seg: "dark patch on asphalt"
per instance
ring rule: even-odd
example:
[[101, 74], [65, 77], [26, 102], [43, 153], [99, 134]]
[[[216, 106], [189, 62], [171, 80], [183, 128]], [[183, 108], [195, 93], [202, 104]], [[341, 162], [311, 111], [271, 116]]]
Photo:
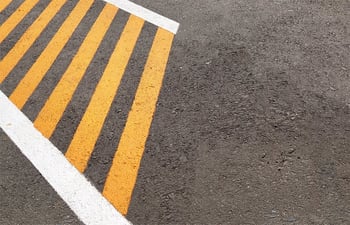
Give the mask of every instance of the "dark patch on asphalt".
[[344, 8], [349, 8], [348, 1], [331, 2], [327, 1], [265, 2], [230, 1], [193, 3], [177, 2], [172, 5], [172, 11], [168, 11], [169, 4], [137, 2], [173, 18], [179, 18], [181, 25], [179, 32], [176, 36], [157, 110], [127, 217], [136, 224], [321, 224], [325, 223], [344, 224], [350, 223], [349, 193], [350, 159], [348, 151], [350, 144], [348, 137], [350, 128], [347, 86], [340, 85], [339, 81], [347, 83], [345, 77], [349, 65], [347, 29], [349, 16]]
[[[179, 21], [181, 25], [174, 42], [161, 94], [142, 162], [127, 218], [135, 224], [350, 224], [350, 157], [348, 153], [350, 124], [349, 37], [349, 1], [312, 1], [216, 1], [155, 1], [135, 0], [140, 4], [161, 14]], [[89, 164], [86, 174], [101, 191], [123, 124], [113, 120], [115, 114], [124, 121], [130, 107], [131, 95], [139, 78], [135, 76], [123, 77], [122, 84]], [[67, 49], [76, 49], [103, 5], [98, 2], [90, 12], [92, 16], [87, 26], [80, 26], [73, 37], [79, 41], [66, 45]], [[25, 108], [40, 109], [53, 88], [42, 82], [40, 91], [35, 94]], [[73, 50], [63, 54], [52, 70], [58, 72], [49, 79], [60, 79], [55, 76], [65, 70], [74, 54]], [[134, 55], [127, 70], [139, 70], [138, 56]], [[138, 44], [139, 54], [145, 54], [149, 48], [149, 44]], [[56, 144], [66, 148], [67, 144], [55, 134]], [[1, 141], [1, 148], [7, 149], [8, 141]], [[59, 129], [70, 128], [69, 123], [60, 125]], [[26, 111], [33, 119], [38, 113]], [[7, 184], [11, 178], [1, 175]], [[27, 186], [23, 185], [19, 189], [22, 193]], [[27, 176], [19, 175], [22, 180]], [[28, 201], [25, 197], [20, 201]]]

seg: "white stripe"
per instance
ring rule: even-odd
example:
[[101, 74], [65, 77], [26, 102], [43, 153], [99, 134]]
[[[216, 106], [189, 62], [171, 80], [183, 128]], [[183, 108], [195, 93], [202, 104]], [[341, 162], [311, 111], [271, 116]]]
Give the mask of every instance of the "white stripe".
[[88, 225], [92, 224], [99, 225], [111, 225], [115, 224], [122, 225], [130, 225], [131, 223], [124, 218], [87, 180], [87, 179], [72, 166], [58, 149], [38, 131], [34, 127], [31, 121], [0, 91], [0, 126], [4, 131], [12, 140], [62, 198], [76, 214], [81, 221]]
[[144, 20], [164, 29], [176, 34], [179, 26], [179, 23], [160, 15], [147, 9], [132, 2], [128, 0], [104, 0], [107, 2], [114, 5], [119, 8], [129, 13], [144, 19]]

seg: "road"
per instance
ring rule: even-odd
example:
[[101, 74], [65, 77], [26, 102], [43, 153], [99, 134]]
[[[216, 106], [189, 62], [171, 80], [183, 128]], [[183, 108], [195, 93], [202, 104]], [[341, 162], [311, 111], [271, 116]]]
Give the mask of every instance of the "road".
[[[179, 22], [181, 26], [174, 38], [155, 112], [141, 161], [126, 218], [134, 224], [331, 224], [350, 224], [350, 157], [348, 153], [350, 128], [350, 4], [349, 0], [327, 1], [248, 0], [188, 1], [134, 0], [137, 4]], [[1, 131], [0, 162], [0, 224], [82, 224], [79, 220], [6, 135]], [[101, 192], [130, 108], [139, 78], [132, 76], [124, 80], [104, 125], [105, 129], [99, 138], [84, 174]], [[112, 28], [107, 31], [106, 37], [89, 66], [86, 77], [79, 85], [78, 90], [86, 91], [72, 98], [70, 105], [50, 140], [60, 149], [68, 149], [69, 139], [73, 135], [88, 102], [83, 96], [91, 95], [98, 80], [94, 77], [103, 71], [100, 61], [112, 52], [113, 37], [127, 20], [126, 12], [118, 12]], [[13, 74], [20, 74], [28, 70], [77, 1], [71, 1], [63, 6], [46, 32], [48, 36], [41, 36], [18, 66], [14, 68]], [[66, 70], [80, 43], [95, 20], [87, 17], [64, 48], [66, 52], [58, 57], [60, 61], [51, 68], [46, 79], [57, 85], [59, 74]], [[141, 73], [156, 29], [152, 24], [146, 24], [141, 33], [142, 38], [126, 70], [132, 74]], [[37, 13], [49, 3], [42, 0], [0, 46], [0, 58], [4, 57], [18, 40], [19, 34], [33, 22]], [[22, 109], [33, 121], [47, 98], [40, 96], [53, 88], [42, 84]], [[5, 94], [10, 95], [17, 84], [7, 78], [0, 87]], [[21, 1], [14, 1], [0, 15], [0, 25], [10, 16], [11, 7], [16, 8]], [[105, 4], [99, 1], [94, 3], [88, 14], [93, 17], [98, 15]], [[112, 119], [115, 114], [125, 122], [119, 123]]]

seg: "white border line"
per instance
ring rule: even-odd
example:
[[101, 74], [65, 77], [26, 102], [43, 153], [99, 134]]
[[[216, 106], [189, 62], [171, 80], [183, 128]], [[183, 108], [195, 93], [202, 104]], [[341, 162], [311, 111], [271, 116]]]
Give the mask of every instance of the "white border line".
[[0, 91], [0, 126], [18, 147], [21, 151], [31, 162], [68, 205], [75, 213], [81, 221], [88, 225], [131, 225], [131, 223], [124, 218], [87, 180], [87, 179], [72, 166], [61, 152], [33, 126], [32, 122]]
[[164, 29], [176, 34], [179, 27], [179, 23], [167, 18], [147, 9], [132, 2], [128, 0], [104, 0], [104, 1], [116, 6], [117, 7], [129, 13], [144, 19], [144, 20]]

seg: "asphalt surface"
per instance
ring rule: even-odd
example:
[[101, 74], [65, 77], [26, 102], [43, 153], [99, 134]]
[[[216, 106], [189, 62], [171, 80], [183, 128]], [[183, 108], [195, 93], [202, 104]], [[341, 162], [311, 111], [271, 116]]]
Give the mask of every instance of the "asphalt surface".
[[[350, 2], [346, 0], [330, 1], [261, 1], [220, 0], [216, 1], [153, 1], [134, 1], [145, 7], [177, 21], [182, 25], [175, 37], [156, 111], [143, 157], [127, 218], [135, 224], [350, 224], [350, 141], [348, 137], [350, 130]], [[1, 132], [0, 159], [0, 224], [79, 224], [78, 219], [40, 176], [9, 139]], [[106, 145], [115, 146], [114, 138], [121, 128], [113, 133], [107, 129], [114, 126], [112, 120], [105, 124], [106, 132], [99, 140], [97, 147], [102, 154], [92, 158], [85, 174], [97, 188], [101, 189], [111, 155]], [[64, 137], [72, 135], [76, 115], [87, 103], [77, 96], [72, 102], [70, 112], [50, 140], [62, 150], [68, 147]], [[74, 53], [74, 44], [80, 42], [82, 34], [88, 30], [87, 25], [78, 27], [75, 38], [66, 46], [66, 53], [47, 79], [55, 79], [54, 74], [62, 70]], [[137, 67], [151, 45], [146, 36], [154, 32], [154, 27], [148, 25], [142, 30], [144, 38], [128, 69], [132, 71], [141, 70]], [[37, 113], [35, 105], [43, 104], [38, 91], [23, 109], [32, 120]], [[44, 37], [36, 42], [38, 47], [30, 49], [21, 67], [16, 67], [17, 73], [29, 66], [33, 57], [45, 42]], [[135, 90], [134, 84], [138, 78], [133, 76], [122, 81], [127, 84], [118, 96], [130, 96]], [[0, 56], [16, 42], [16, 30], [1, 47]], [[120, 102], [109, 114], [120, 113], [122, 119], [128, 114]], [[99, 68], [99, 58], [104, 56], [97, 54], [91, 66], [91, 77]], [[0, 89], [8, 94], [13, 88], [10, 81], [5, 81]], [[108, 31], [111, 38], [107, 38], [100, 48], [108, 52], [108, 40], [112, 40], [113, 31]], [[101, 10], [102, 4], [97, 2], [90, 12], [92, 16]], [[79, 88], [92, 91], [90, 82], [84, 80]], [[59, 23], [59, 15], [50, 28], [53, 32]], [[0, 14], [0, 24], [9, 15]], [[126, 107], [131, 104], [131, 97], [124, 100]], [[51, 88], [43, 86], [41, 91]], [[84, 24], [93, 23], [87, 19]]]

